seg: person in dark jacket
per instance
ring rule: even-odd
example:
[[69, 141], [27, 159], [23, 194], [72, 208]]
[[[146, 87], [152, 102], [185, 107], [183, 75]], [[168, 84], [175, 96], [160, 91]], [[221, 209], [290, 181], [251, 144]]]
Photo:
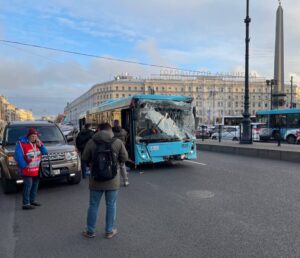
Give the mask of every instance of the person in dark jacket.
[[36, 202], [36, 198], [38, 189], [39, 181], [39, 175], [40, 163], [43, 155], [47, 154], [47, 150], [43, 143], [39, 140], [37, 132], [35, 128], [29, 128], [27, 135], [20, 137], [16, 145], [14, 157], [17, 163], [19, 170], [19, 172], [22, 176], [24, 182], [23, 189], [23, 204], [22, 208], [25, 210], [33, 209], [37, 206], [41, 206], [41, 203]]
[[[91, 176], [89, 183], [90, 195], [89, 206], [87, 214], [87, 224], [86, 229], [83, 233], [83, 236], [90, 238], [95, 237], [97, 214], [101, 198], [103, 194], [105, 195], [106, 207], [106, 218], [105, 237], [109, 239], [113, 237], [117, 234], [117, 230], [114, 227], [116, 215], [117, 194], [120, 187], [120, 173], [118, 168], [117, 175], [113, 179], [105, 181], [95, 181]], [[106, 143], [111, 143], [111, 147], [114, 154], [116, 155], [119, 162], [125, 162], [128, 158], [128, 154], [122, 141], [118, 139], [113, 140], [113, 133], [110, 124], [107, 123], [99, 125], [99, 129], [92, 138], [87, 144], [82, 155], [82, 159], [87, 162], [92, 169], [93, 162], [95, 159], [95, 152], [97, 144]]]
[[[119, 120], [114, 120], [114, 125], [112, 128], [112, 130], [114, 134], [114, 138], [116, 138], [120, 139], [123, 143], [125, 146], [126, 142], [126, 139], [128, 134], [127, 131], [120, 126]], [[122, 185], [127, 186], [129, 185], [128, 174], [125, 163], [120, 163], [120, 172], [122, 180]]]
[[91, 124], [87, 123], [82, 131], [80, 131], [76, 138], [76, 146], [80, 154], [81, 158], [81, 164], [82, 178], [86, 178], [87, 172], [87, 165], [82, 159], [82, 155], [85, 147], [87, 143], [92, 137], [94, 134], [94, 132], [89, 128], [91, 128]]

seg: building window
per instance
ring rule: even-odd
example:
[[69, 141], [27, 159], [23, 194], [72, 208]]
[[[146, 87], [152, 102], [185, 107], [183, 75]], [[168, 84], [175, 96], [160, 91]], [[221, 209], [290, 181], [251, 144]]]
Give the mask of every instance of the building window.
[[119, 94], [116, 94], [116, 98], [119, 98]]
[[116, 86], [116, 90], [118, 90], [118, 86]]
[[131, 87], [129, 85], [128, 90], [131, 91]]

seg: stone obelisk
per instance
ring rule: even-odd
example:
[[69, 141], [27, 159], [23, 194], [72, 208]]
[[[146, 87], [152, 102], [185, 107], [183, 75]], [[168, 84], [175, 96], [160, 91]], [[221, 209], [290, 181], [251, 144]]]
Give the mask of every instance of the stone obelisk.
[[279, 0], [279, 4], [276, 15], [276, 30], [275, 49], [274, 70], [274, 86], [273, 105], [274, 109], [282, 107], [284, 104], [285, 89], [284, 88], [284, 40], [283, 19], [283, 9], [281, 5], [281, 1]]

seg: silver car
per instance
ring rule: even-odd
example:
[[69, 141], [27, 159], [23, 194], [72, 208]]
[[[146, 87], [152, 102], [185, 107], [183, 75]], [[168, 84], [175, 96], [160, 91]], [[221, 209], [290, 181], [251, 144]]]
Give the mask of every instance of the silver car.
[[[221, 139], [227, 140], [238, 141], [240, 138], [240, 130], [239, 126], [225, 126], [222, 128], [221, 135]], [[219, 134], [220, 133], [216, 132], [212, 134], [211, 139], [218, 140], [219, 138]]]

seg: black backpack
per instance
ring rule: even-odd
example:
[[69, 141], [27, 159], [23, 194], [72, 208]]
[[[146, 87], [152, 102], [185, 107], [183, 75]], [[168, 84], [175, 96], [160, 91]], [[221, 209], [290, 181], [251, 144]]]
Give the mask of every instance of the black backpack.
[[114, 153], [112, 149], [112, 145], [115, 140], [114, 138], [110, 143], [101, 142], [101, 143], [93, 141], [96, 143], [96, 149], [94, 155], [94, 161], [93, 161], [91, 174], [92, 178], [96, 181], [105, 181], [113, 179], [117, 174], [118, 165], [118, 161], [116, 153]]

